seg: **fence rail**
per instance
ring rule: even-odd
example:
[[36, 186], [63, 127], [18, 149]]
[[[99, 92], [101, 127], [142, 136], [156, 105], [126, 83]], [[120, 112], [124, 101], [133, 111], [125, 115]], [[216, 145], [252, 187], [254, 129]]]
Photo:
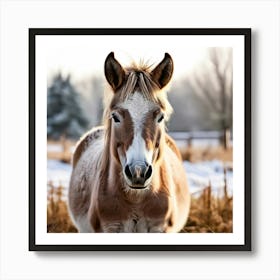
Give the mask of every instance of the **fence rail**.
[[193, 131], [189, 132], [181, 131], [171, 131], [167, 133], [177, 142], [181, 142], [184, 141], [189, 146], [193, 146], [191, 145], [195, 144], [198, 146], [202, 146], [207, 145], [210, 143], [213, 147], [213, 145], [217, 146], [221, 144], [226, 148], [231, 147], [232, 145], [232, 134], [230, 130], [225, 130], [227, 131]]

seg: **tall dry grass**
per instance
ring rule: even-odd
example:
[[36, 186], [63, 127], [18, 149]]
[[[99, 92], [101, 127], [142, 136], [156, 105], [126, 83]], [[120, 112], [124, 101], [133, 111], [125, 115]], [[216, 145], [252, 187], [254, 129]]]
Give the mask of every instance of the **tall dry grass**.
[[219, 197], [211, 195], [211, 187], [207, 187], [198, 197], [192, 195], [190, 214], [187, 222], [185, 228], [180, 232], [199, 233], [231, 233], [233, 229], [232, 221], [233, 197]]
[[77, 232], [77, 230], [73, 224], [70, 218], [66, 201], [66, 197], [65, 188], [62, 186], [55, 187], [50, 181], [48, 185], [48, 189], [47, 218], [47, 232], [56, 233]]

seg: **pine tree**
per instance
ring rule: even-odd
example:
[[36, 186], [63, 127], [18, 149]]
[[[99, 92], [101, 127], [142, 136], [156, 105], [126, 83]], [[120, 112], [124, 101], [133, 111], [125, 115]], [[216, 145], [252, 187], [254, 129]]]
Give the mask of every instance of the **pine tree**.
[[73, 86], [70, 81], [70, 77], [64, 78], [59, 74], [55, 76], [51, 85], [48, 89], [47, 96], [47, 134], [49, 138], [57, 140], [61, 137], [72, 138], [77, 138], [81, 136], [85, 131], [88, 127], [88, 121], [85, 114], [82, 109], [80, 102], [80, 95]]

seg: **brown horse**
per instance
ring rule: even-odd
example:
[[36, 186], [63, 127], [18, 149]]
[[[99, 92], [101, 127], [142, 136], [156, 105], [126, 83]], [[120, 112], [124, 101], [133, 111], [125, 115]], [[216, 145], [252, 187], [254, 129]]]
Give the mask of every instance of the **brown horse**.
[[166, 97], [165, 89], [171, 78], [173, 71], [173, 61], [170, 55], [166, 53], [164, 59], [152, 70], [147, 66], [134, 66], [124, 69], [115, 58], [113, 52], [107, 56], [105, 63], [105, 75], [110, 87], [105, 110], [105, 127], [97, 127], [86, 133], [77, 144], [73, 157], [73, 169], [69, 191], [69, 208], [72, 219], [80, 232], [178, 232], [183, 228], [187, 220], [190, 206], [190, 196], [185, 171], [182, 165], [181, 157], [175, 142], [165, 133], [165, 122], [170, 116], [172, 109]]

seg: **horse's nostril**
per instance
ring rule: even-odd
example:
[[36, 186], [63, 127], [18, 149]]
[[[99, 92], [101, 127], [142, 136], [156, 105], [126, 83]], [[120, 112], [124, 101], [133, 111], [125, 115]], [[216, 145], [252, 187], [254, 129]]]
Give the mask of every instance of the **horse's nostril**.
[[137, 162], [132, 164], [127, 164], [124, 169], [124, 172], [126, 176], [126, 178], [128, 178], [132, 184], [133, 185], [144, 185], [147, 180], [151, 177], [152, 173], [152, 166], [141, 162]]
[[152, 167], [150, 164], [146, 172], [145, 171], [145, 175], [144, 175], [146, 180], [150, 178], [152, 174]]
[[132, 174], [128, 165], [126, 165], [125, 170], [124, 170], [127, 177], [130, 179], [132, 178]]

